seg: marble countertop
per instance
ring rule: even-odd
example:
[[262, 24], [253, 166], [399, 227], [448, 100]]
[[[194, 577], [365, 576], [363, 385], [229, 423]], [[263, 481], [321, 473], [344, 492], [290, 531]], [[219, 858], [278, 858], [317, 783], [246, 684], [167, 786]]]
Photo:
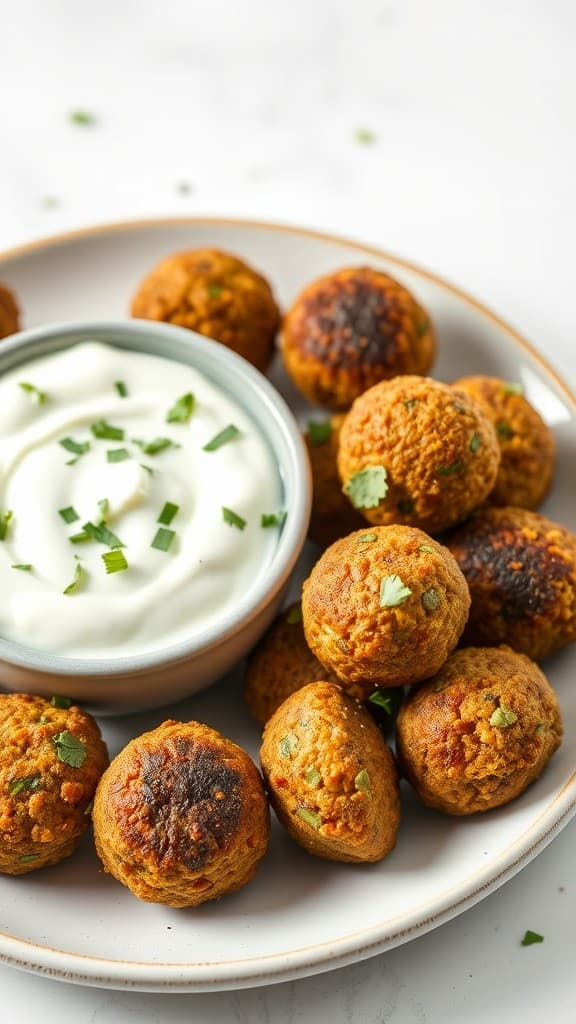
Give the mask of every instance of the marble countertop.
[[[576, 347], [573, 315], [576, 153], [574, 131], [576, 7], [568, 0], [486, 0], [481, 6], [466, 0], [359, 0], [352, 5], [333, 0], [200, 4], [193, 0], [103, 0], [87, 7], [74, 0], [21, 0], [16, 6], [0, 1], [0, 250], [43, 236], [94, 223], [166, 215], [233, 215], [305, 225], [367, 241], [435, 270], [483, 300], [539, 347], [565, 379], [576, 384]], [[198, 1021], [273, 1024], [314, 1021], [318, 1024], [477, 1024], [506, 1020], [570, 1020], [576, 995], [573, 959], [576, 904], [573, 863], [576, 824], [574, 820], [539, 857], [507, 884], [455, 920], [399, 948], [358, 965], [295, 982], [240, 992], [166, 996], [82, 988], [1, 967], [2, 1019], [82, 1024]], [[543, 944], [525, 948], [519, 942], [527, 927], [546, 936]], [[92, 124], [76, 124], [70, 115], [77, 110], [91, 114]]]

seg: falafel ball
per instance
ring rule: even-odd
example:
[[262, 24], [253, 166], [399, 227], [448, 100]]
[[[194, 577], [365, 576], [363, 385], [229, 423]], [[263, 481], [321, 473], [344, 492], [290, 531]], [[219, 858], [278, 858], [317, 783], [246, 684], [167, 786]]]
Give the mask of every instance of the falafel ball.
[[466, 623], [470, 602], [467, 584], [454, 558], [447, 549], [416, 528], [398, 525], [355, 532], [336, 542], [324, 552], [303, 585], [302, 606], [304, 630], [308, 645], [321, 663], [337, 675], [345, 689], [353, 683], [357, 695], [367, 700], [374, 688], [412, 684], [428, 677], [437, 671], [456, 645]]
[[5, 285], [0, 282], [0, 339], [15, 333], [20, 329], [19, 318], [19, 309], [13, 292]]
[[409, 692], [397, 718], [397, 751], [401, 768], [423, 803], [452, 815], [467, 815], [497, 807], [517, 797], [540, 775], [562, 740], [562, 720], [556, 696], [540, 669], [525, 656], [503, 646], [499, 648], [468, 648], [455, 651], [436, 677]]
[[273, 356], [275, 336], [280, 322], [280, 314], [271, 289], [265, 278], [236, 256], [214, 249], [200, 249], [175, 253], [161, 261], [142, 281], [132, 301], [131, 316], [165, 322], [185, 327], [216, 340], [238, 353], [263, 372]]
[[496, 431], [482, 407], [465, 393], [430, 378], [407, 376], [377, 384], [355, 401], [342, 426], [339, 443], [338, 469], [345, 493], [368, 521], [381, 525], [403, 523], [416, 526], [430, 533], [438, 533], [464, 519], [492, 490], [497, 476], [500, 454]]
[[535, 409], [524, 396], [520, 385], [489, 376], [472, 376], [457, 380], [453, 386], [464, 391], [481, 404], [496, 429], [501, 453], [501, 459], [495, 485], [487, 499], [489, 505], [512, 506], [530, 509], [536, 509], [548, 493], [553, 478], [555, 449], [552, 432]]
[[344, 414], [339, 414], [322, 423], [310, 421], [304, 439], [307, 446], [312, 471], [313, 491], [309, 536], [312, 540], [324, 548], [346, 534], [363, 527], [363, 518], [343, 493], [337, 469], [337, 458], [339, 435], [344, 418]]
[[96, 849], [106, 870], [142, 900], [177, 907], [194, 906], [237, 890], [249, 882], [267, 848], [270, 828], [268, 804], [259, 772], [245, 751], [219, 733], [200, 723], [168, 720], [157, 728], [132, 740], [113, 761], [98, 786], [94, 803], [94, 834]]
[[286, 370], [304, 396], [312, 402], [334, 410], [345, 410], [365, 390], [380, 381], [401, 374], [426, 374], [433, 363], [436, 348], [434, 332], [428, 315], [404, 286], [385, 273], [366, 267], [353, 267], [334, 272], [311, 283], [302, 291], [285, 317], [281, 350]]
[[97, 782], [108, 764], [108, 755], [97, 724], [91, 716], [63, 698], [54, 698], [50, 701], [38, 696], [0, 693], [0, 872], [15, 875], [23, 874], [58, 862], [73, 853], [90, 823], [90, 808]]
[[280, 820], [292, 837], [312, 854], [331, 860], [350, 862], [371, 862], [381, 860], [395, 845], [400, 815], [399, 788], [394, 759], [377, 726], [358, 702], [346, 696], [337, 684], [319, 681], [306, 686], [290, 696], [274, 714], [265, 727], [261, 751], [261, 762], [273, 806]]
[[249, 710], [254, 719], [263, 725], [288, 696], [305, 685], [316, 680], [328, 678], [338, 683], [337, 677], [329, 675], [309, 649], [304, 636], [300, 603], [295, 603], [282, 611], [272, 624], [249, 656], [245, 682], [244, 697]]
[[470, 616], [465, 635], [468, 643], [496, 645], [504, 643], [538, 661], [576, 640], [576, 537], [564, 528], [531, 511], [512, 508], [484, 508], [445, 541], [467, 580], [472, 600]]

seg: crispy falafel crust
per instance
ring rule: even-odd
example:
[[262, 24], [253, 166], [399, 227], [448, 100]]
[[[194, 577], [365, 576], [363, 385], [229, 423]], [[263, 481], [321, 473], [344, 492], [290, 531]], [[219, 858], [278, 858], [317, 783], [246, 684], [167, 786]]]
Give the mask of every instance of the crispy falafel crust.
[[94, 803], [94, 832], [96, 848], [106, 870], [142, 900], [178, 907], [194, 906], [237, 890], [250, 881], [269, 843], [269, 811], [260, 773], [243, 749], [202, 723], [167, 721], [157, 728], [134, 739], [115, 758], [99, 784]]
[[335, 410], [347, 409], [355, 398], [378, 381], [407, 373], [426, 374], [433, 362], [436, 348], [434, 332], [429, 317], [408, 290], [387, 274], [367, 267], [345, 268], [314, 281], [302, 291], [285, 317], [281, 350], [286, 370], [300, 390], [310, 401]]
[[282, 704], [266, 725], [261, 750], [262, 767], [275, 811], [291, 836], [310, 853], [327, 859], [350, 862], [371, 862], [381, 860], [395, 845], [400, 816], [399, 790], [395, 762], [377, 726], [358, 702], [346, 696], [338, 685], [323, 681], [317, 681], [297, 691]]
[[[54, 708], [45, 698], [29, 695], [0, 693], [0, 872], [18, 875], [58, 862], [72, 853], [90, 824], [89, 809], [98, 780], [108, 764], [108, 754], [96, 722], [85, 712], [73, 704], [69, 709]], [[65, 730], [84, 744], [86, 755], [83, 763], [78, 769], [63, 762], [59, 757], [54, 739]]]
[[416, 526], [430, 533], [438, 533], [462, 520], [488, 496], [495, 482], [501, 457], [495, 429], [480, 405], [465, 393], [430, 378], [404, 376], [375, 385], [355, 401], [342, 426], [339, 442], [338, 471], [345, 491], [354, 474], [373, 466], [383, 466], [386, 471], [387, 493], [376, 507], [359, 509], [366, 520], [379, 525], [402, 523]]
[[[418, 529], [406, 526], [394, 525], [355, 532], [336, 542], [323, 553], [303, 587], [302, 604], [304, 631], [308, 645], [321, 663], [339, 677], [344, 688], [354, 683], [356, 696], [367, 699], [374, 688], [412, 684], [429, 676], [438, 670], [455, 646], [464, 628], [470, 604], [467, 584], [455, 560], [447, 549]], [[409, 594], [396, 605], [383, 603], [381, 589], [383, 579], [398, 576], [401, 586], [408, 588]]]
[[188, 328], [220, 342], [238, 353], [264, 372], [274, 352], [274, 339], [280, 323], [280, 313], [269, 284], [264, 277], [234, 255], [213, 249], [200, 249], [175, 253], [162, 260], [142, 281], [132, 301], [131, 316], [165, 322]]
[[453, 386], [467, 393], [482, 405], [496, 429], [501, 453], [501, 459], [495, 485], [487, 499], [488, 504], [499, 506], [513, 506], [531, 509], [537, 508], [548, 493], [553, 479], [555, 451], [554, 439], [550, 429], [527, 399], [505, 380], [487, 376], [472, 376], [456, 380]]
[[20, 328], [20, 321], [19, 309], [13, 292], [6, 286], [0, 282], [0, 339], [17, 332]]
[[338, 473], [337, 462], [340, 429], [344, 420], [344, 414], [338, 414], [331, 417], [329, 421], [332, 431], [328, 439], [319, 444], [312, 444], [308, 431], [303, 435], [308, 451], [313, 479], [313, 494], [311, 516], [309, 528], [309, 537], [323, 548], [349, 533], [362, 527], [364, 520], [358, 511], [353, 507], [343, 491]]
[[512, 508], [484, 508], [445, 540], [468, 582], [472, 600], [470, 616], [465, 635], [468, 643], [485, 644], [505, 643], [536, 660], [540, 660], [576, 640], [576, 537], [564, 528], [531, 511]]
[[556, 696], [540, 669], [525, 656], [504, 646], [499, 648], [467, 648], [456, 651], [436, 676], [410, 692], [402, 705], [397, 721], [397, 752], [401, 768], [423, 803], [452, 815], [467, 815], [497, 807], [517, 797], [540, 775], [562, 740], [562, 720]]

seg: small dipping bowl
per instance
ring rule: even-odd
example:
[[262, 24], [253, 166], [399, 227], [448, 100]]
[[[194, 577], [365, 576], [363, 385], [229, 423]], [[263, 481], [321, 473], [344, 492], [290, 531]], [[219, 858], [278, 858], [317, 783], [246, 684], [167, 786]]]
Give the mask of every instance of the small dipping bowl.
[[193, 367], [242, 407], [267, 442], [276, 463], [283, 491], [283, 505], [288, 514], [266, 573], [261, 573], [232, 611], [224, 613], [218, 622], [180, 642], [145, 653], [122, 657], [82, 658], [57, 655], [0, 637], [0, 688], [10, 691], [67, 696], [98, 713], [110, 714], [134, 712], [174, 703], [208, 687], [236, 664], [256, 643], [277, 613], [306, 537], [311, 506], [311, 481], [308, 459], [299, 430], [289, 407], [268, 380], [244, 359], [222, 345], [183, 328], [141, 320], [52, 324], [22, 332], [0, 343], [0, 375], [40, 358], [86, 341], [101, 341], [117, 348], [159, 356]]

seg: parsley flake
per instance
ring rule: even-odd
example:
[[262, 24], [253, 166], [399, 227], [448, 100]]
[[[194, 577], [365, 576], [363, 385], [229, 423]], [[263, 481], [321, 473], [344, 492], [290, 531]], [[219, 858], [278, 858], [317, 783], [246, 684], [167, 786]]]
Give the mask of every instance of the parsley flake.
[[502, 704], [494, 710], [489, 720], [490, 725], [497, 728], [506, 728], [514, 724], [517, 720], [517, 714], [510, 708]]
[[384, 466], [372, 466], [354, 473], [348, 481], [344, 489], [354, 507], [368, 509], [377, 507], [386, 496], [388, 491], [387, 472]]
[[307, 426], [308, 437], [312, 446], [319, 446], [327, 442], [331, 437], [333, 432], [333, 428], [330, 420], [320, 421], [309, 420]]
[[406, 587], [400, 577], [396, 573], [383, 578], [381, 582], [379, 603], [381, 607], [396, 607], [404, 603], [412, 593], [411, 588]]
[[176, 535], [175, 531], [161, 527], [160, 527], [157, 532], [151, 543], [151, 547], [163, 552], [167, 552], [169, 549]]
[[128, 564], [124, 554], [121, 550], [115, 549], [104, 553], [101, 556], [104, 563], [107, 574], [112, 574], [118, 572], [128, 570]]
[[222, 511], [223, 521], [229, 525], [237, 528], [244, 531], [247, 521], [232, 510], [226, 507], [222, 507]]
[[179, 398], [167, 414], [166, 421], [170, 423], [187, 423], [190, 419], [195, 407], [195, 397], [190, 391]]
[[81, 768], [87, 755], [87, 751], [85, 743], [66, 730], [65, 730], [54, 736], [52, 741], [56, 749], [56, 752], [59, 760], [73, 768]]
[[0, 541], [4, 541], [6, 537], [8, 530], [9, 525], [13, 517], [13, 511], [7, 511], [3, 513], [0, 513]]
[[18, 382], [19, 387], [25, 392], [29, 394], [38, 405], [43, 405], [47, 400], [47, 394], [34, 385], [28, 382]]
[[238, 428], [232, 424], [230, 424], [212, 438], [208, 443], [203, 446], [203, 450], [209, 452], [215, 451], [238, 436], [240, 432]]
[[541, 943], [544, 941], [544, 937], [542, 935], [531, 930], [526, 930], [526, 931], [521, 941], [521, 946], [528, 946], [534, 944]]

